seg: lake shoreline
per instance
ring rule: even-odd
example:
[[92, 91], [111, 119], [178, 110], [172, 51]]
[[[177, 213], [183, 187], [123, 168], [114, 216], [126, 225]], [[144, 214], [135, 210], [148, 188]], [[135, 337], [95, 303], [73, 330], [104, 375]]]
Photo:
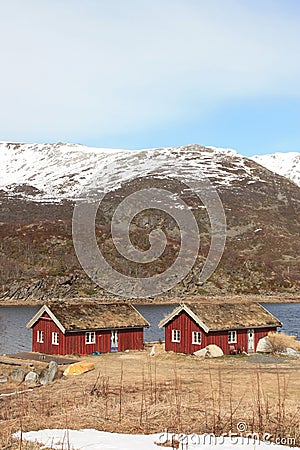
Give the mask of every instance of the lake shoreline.
[[156, 305], [179, 304], [185, 302], [222, 302], [234, 303], [247, 302], [272, 303], [284, 304], [295, 303], [300, 303], [300, 295], [283, 294], [261, 295], [244, 294], [240, 295], [236, 294], [232, 295], [224, 294], [224, 296], [219, 295], [215, 296], [195, 296], [173, 297], [161, 297], [145, 299], [116, 297], [106, 297], [102, 296], [96, 297], [53, 298], [44, 299], [44, 300], [34, 298], [22, 299], [18, 299], [4, 298], [0, 299], [0, 306], [41, 306], [59, 301], [67, 303], [88, 302], [92, 302], [94, 301], [103, 303], [128, 302], [137, 305]]

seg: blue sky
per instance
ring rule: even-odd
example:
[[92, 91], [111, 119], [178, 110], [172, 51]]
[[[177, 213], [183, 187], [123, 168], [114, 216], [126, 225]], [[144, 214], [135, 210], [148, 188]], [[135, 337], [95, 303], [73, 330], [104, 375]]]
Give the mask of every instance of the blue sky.
[[0, 140], [35, 142], [72, 142], [101, 147], [144, 148], [194, 143], [234, 148], [246, 155], [269, 153], [276, 151], [300, 151], [300, 2], [295, 0], [86, 0], [11, 0], [0, 4], [0, 51], [1, 57], [0, 80]]

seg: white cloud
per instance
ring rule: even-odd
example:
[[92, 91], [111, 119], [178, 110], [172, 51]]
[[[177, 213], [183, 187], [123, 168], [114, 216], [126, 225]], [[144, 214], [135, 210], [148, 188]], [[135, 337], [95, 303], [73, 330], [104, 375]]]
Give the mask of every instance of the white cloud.
[[91, 134], [97, 129], [97, 134], [140, 130], [144, 127], [182, 117], [189, 110], [205, 114], [229, 99], [247, 98], [253, 96], [300, 96], [299, 27], [295, 17], [268, 9], [260, 10], [255, 2], [182, 0], [117, 0], [110, 2], [99, 0], [68, 0], [63, 2], [56, 0], [11, 0], [1, 6], [0, 50], [1, 58], [0, 83], [0, 134], [14, 133], [65, 136], [79, 136], [82, 130]]

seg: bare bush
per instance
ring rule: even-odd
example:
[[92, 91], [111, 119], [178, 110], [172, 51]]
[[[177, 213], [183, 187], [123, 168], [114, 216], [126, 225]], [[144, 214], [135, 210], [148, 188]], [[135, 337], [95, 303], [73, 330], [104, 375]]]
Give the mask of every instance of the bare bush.
[[268, 335], [269, 341], [273, 348], [273, 352], [276, 353], [285, 351], [287, 348], [291, 348], [297, 351], [300, 351], [300, 342], [296, 340], [296, 336], [291, 336], [284, 333], [270, 332]]

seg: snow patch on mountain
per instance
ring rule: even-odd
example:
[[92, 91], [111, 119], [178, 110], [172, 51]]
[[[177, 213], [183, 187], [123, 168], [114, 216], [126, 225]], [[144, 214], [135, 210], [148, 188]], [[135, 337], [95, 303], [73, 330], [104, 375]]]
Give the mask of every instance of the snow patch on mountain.
[[252, 159], [274, 173], [287, 177], [300, 187], [300, 152], [294, 152], [282, 153], [276, 152], [278, 153], [270, 154], [253, 156]]
[[[170, 178], [178, 175], [187, 182], [200, 179], [203, 175], [213, 181], [215, 185], [229, 186], [233, 183], [247, 179], [250, 184], [258, 180], [257, 169], [253, 169], [253, 161], [238, 154], [235, 150], [195, 145], [190, 145], [172, 148], [163, 148], [136, 150], [128, 150], [86, 147], [78, 144], [36, 144], [0, 142], [0, 188], [13, 194], [17, 187], [30, 186], [35, 189], [34, 196], [36, 201], [72, 199], [80, 198], [83, 189], [87, 186], [107, 192], [117, 189], [125, 182], [136, 178], [154, 175], [163, 178]], [[27, 191], [27, 196], [32, 196]]]

